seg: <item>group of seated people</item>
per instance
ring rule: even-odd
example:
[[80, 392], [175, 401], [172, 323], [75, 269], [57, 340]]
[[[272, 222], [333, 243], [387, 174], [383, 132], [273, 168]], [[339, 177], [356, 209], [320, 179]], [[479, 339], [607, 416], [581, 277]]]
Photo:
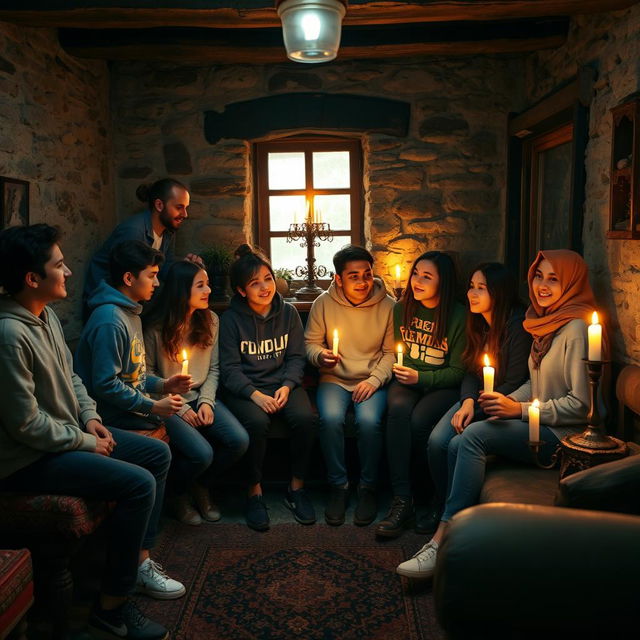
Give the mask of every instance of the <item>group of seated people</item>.
[[[385, 447], [393, 496], [387, 515], [375, 527], [376, 536], [397, 537], [410, 526], [433, 536], [415, 556], [396, 567], [399, 575], [426, 579], [433, 574], [438, 548], [452, 515], [477, 502], [489, 453], [529, 462], [528, 407], [533, 398], [540, 399], [540, 460], [550, 460], [560, 439], [583, 425], [589, 408], [586, 319], [595, 306], [584, 259], [570, 250], [540, 251], [528, 272], [530, 306], [519, 303], [516, 278], [501, 263], [484, 263], [471, 270], [464, 305], [459, 302], [455, 263], [447, 253], [431, 250], [414, 259], [401, 299], [396, 303], [374, 272], [372, 255], [363, 247], [348, 244], [334, 255], [335, 275], [328, 289], [313, 302], [305, 330], [296, 309], [276, 292], [275, 276], [268, 259], [258, 250], [242, 244], [230, 269], [233, 299], [219, 319], [209, 308], [210, 287], [207, 274], [196, 254], [178, 261], [169, 253], [173, 234], [187, 217], [188, 190], [169, 178], [151, 186], [148, 210], [122, 223], [92, 260], [85, 285], [86, 320], [74, 358], [67, 348], [60, 323], [48, 304], [66, 298], [67, 269], [57, 229], [44, 224], [4, 229], [0, 239], [0, 384], [8, 400], [0, 416], [0, 489], [76, 495], [116, 502], [110, 520], [109, 556], [100, 596], [90, 616], [90, 629], [104, 637], [158, 640], [169, 636], [164, 626], [145, 617], [128, 597], [134, 590], [162, 600], [181, 597], [186, 589], [150, 558], [167, 489], [167, 507], [180, 521], [192, 525], [221, 518], [210, 489], [234, 463], [241, 463], [247, 489], [246, 522], [253, 530], [267, 531], [270, 517], [262, 495], [262, 470], [271, 419], [277, 414], [286, 425], [290, 442], [291, 478], [283, 500], [299, 523], [314, 524], [317, 514], [303, 486], [315, 437], [319, 436], [330, 487], [324, 520], [334, 526], [343, 524], [350, 496], [343, 431], [347, 410], [354, 411], [360, 469], [353, 523], [364, 527], [376, 519], [378, 472]], [[302, 381], [306, 362], [320, 369], [315, 412]], [[495, 369], [495, 390], [483, 390], [482, 357], [487, 352]], [[165, 426], [171, 444], [133, 432], [152, 429]], [[416, 522], [415, 500], [430, 494], [430, 506]]]

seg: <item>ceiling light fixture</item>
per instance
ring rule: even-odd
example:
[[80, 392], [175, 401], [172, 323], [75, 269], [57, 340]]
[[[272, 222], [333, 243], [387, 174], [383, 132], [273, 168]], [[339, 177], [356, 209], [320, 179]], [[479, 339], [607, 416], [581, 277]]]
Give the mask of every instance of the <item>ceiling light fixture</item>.
[[317, 63], [330, 61], [336, 58], [340, 43], [342, 19], [346, 12], [346, 0], [277, 0], [276, 4], [277, 12], [282, 22], [284, 42], [289, 60], [305, 63]]

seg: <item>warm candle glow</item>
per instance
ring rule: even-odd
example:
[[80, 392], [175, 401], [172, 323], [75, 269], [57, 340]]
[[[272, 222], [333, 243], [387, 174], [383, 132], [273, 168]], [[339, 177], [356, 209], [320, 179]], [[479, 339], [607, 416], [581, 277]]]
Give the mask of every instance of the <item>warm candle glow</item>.
[[397, 363], [399, 366], [403, 366], [403, 345], [398, 343], [397, 348]]
[[534, 400], [528, 409], [529, 427], [529, 440], [532, 442], [540, 442], [540, 431], [539, 427], [540, 423], [540, 417], [539, 400], [535, 398]]
[[400, 265], [396, 265], [395, 268], [395, 287], [396, 289], [400, 287], [401, 267]]
[[489, 393], [493, 392], [495, 373], [494, 367], [490, 366], [490, 361], [487, 353], [484, 354], [483, 381], [483, 386], [484, 392]]
[[311, 223], [311, 204], [310, 199], [306, 199], [306, 213], [305, 220], [307, 223]]
[[188, 375], [188, 358], [186, 349], [182, 349], [182, 375]]
[[588, 360], [593, 361], [600, 361], [602, 358], [602, 327], [598, 322], [599, 318], [595, 310], [592, 315], [592, 322], [588, 329]]
[[339, 341], [339, 337], [338, 330], [336, 327], [333, 332], [333, 338], [332, 351], [334, 356], [338, 356]]

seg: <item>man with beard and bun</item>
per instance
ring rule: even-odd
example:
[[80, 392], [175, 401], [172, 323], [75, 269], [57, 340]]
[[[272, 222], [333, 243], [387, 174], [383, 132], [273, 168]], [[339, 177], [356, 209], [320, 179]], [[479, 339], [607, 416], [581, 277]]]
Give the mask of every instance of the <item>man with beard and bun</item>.
[[[88, 317], [87, 302], [102, 280], [107, 280], [109, 255], [112, 248], [123, 241], [136, 240], [142, 241], [163, 254], [164, 258], [163, 267], [159, 274], [160, 282], [174, 259], [175, 233], [187, 218], [190, 196], [187, 187], [175, 179], [165, 178], [155, 182], [151, 186], [141, 185], [136, 192], [138, 199], [146, 203], [148, 208], [144, 211], [132, 216], [118, 225], [101, 247], [91, 259], [85, 278], [83, 294], [83, 313], [85, 322]], [[189, 253], [185, 258], [202, 266], [201, 258], [195, 254]]]
[[[375, 490], [383, 439], [382, 420], [386, 407], [386, 385], [391, 380], [394, 360], [393, 310], [394, 302], [387, 294], [383, 282], [373, 275], [373, 257], [365, 248], [348, 244], [333, 255], [335, 277], [328, 290], [315, 300], [311, 309], [305, 332], [306, 352], [309, 362], [320, 369], [320, 382], [317, 394], [317, 405], [320, 418], [319, 436], [326, 463], [331, 490], [325, 513], [326, 523], [337, 526], [344, 522], [348, 498], [348, 481], [345, 460], [343, 427], [347, 410], [352, 405], [355, 417], [361, 471], [353, 524], [366, 527], [378, 515]], [[332, 352], [334, 328], [339, 331], [339, 348], [337, 356]]]

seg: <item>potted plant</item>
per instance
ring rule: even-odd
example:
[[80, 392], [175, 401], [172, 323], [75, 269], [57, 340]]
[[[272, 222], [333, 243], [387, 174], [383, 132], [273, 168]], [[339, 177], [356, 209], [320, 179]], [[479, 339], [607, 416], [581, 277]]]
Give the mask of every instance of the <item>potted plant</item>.
[[282, 267], [273, 270], [276, 277], [276, 289], [283, 297], [287, 297], [290, 292], [290, 284], [293, 277], [293, 271], [290, 269]]
[[212, 291], [211, 296], [211, 300], [221, 302], [228, 301], [230, 297], [229, 268], [234, 258], [232, 250], [223, 245], [215, 245], [199, 253], [202, 259], [208, 274]]

